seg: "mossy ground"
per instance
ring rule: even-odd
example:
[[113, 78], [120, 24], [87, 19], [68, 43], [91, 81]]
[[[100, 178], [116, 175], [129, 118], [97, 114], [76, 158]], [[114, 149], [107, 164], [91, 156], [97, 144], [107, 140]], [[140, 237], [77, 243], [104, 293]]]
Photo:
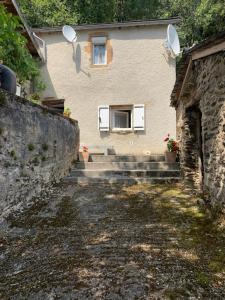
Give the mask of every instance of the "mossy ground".
[[62, 299], [198, 299], [225, 299], [225, 223], [222, 217], [219, 222], [211, 220], [206, 210], [202, 210], [197, 204], [198, 197], [191, 191], [180, 185], [146, 185], [129, 186], [115, 185], [92, 185], [74, 186], [60, 185], [54, 188], [54, 195], [35, 202], [20, 213], [12, 214], [8, 219], [9, 228], [1, 231], [0, 242], [1, 257], [0, 264], [0, 299], [7, 299]]

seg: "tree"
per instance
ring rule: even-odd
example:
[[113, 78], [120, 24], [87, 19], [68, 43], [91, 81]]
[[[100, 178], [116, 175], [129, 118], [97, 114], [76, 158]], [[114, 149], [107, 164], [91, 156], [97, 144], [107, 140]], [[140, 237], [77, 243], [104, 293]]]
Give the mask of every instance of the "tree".
[[78, 24], [87, 23], [102, 23], [113, 22], [115, 17], [115, 0], [107, 0], [109, 1], [101, 0], [77, 0], [72, 2], [74, 2], [74, 10], [76, 14], [77, 18], [77, 22]]
[[35, 27], [40, 26], [52, 26], [66, 24], [97, 23], [119, 21], [125, 21], [137, 19], [162, 18], [166, 18], [180, 16], [182, 21], [178, 28], [182, 46], [190, 46], [215, 33], [225, 30], [225, 9], [224, 0], [135, 0], [48, 0], [20, 0], [21, 8], [23, 12], [26, 16], [30, 25]]
[[159, 0], [117, 0], [116, 3], [117, 12], [116, 15], [116, 19], [119, 21], [137, 20], [144, 19], [148, 19], [155, 18], [157, 14], [157, 12], [160, 3]]
[[23, 81], [29, 80], [39, 75], [39, 71], [37, 63], [33, 59], [26, 46], [27, 42], [26, 38], [22, 36], [20, 32], [23, 28], [18, 17], [16, 17], [9, 13], [5, 10], [4, 6], [0, 5], [0, 29], [1, 27], [0, 34], [0, 60], [2, 60], [4, 64], [11, 68], [17, 75], [20, 82], [25, 82]]
[[52, 26], [61, 25], [65, 23], [71, 24], [75, 24], [77, 21], [77, 17], [74, 10], [74, 1], [60, 0], [18, 0], [21, 9], [27, 20], [28, 24], [34, 27]]
[[178, 28], [179, 34], [181, 41], [181, 45], [186, 47], [191, 46], [195, 43], [199, 42], [208, 37], [221, 31], [225, 30], [225, 9], [224, 0], [165, 0], [161, 0], [161, 6], [157, 13], [158, 17], [164, 17], [179, 16], [183, 19]]
[[196, 25], [199, 29], [199, 32], [200, 38], [204, 38], [209, 36], [218, 32], [224, 31], [225, 29], [225, 5], [224, 0], [202, 0], [196, 10]]

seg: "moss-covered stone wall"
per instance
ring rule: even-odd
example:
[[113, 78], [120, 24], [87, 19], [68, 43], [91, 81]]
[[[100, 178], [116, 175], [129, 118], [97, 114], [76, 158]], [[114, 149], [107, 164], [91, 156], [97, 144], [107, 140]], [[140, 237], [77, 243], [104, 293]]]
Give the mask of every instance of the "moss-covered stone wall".
[[72, 161], [76, 159], [79, 145], [79, 129], [77, 121], [66, 118], [48, 109], [19, 97], [10, 94], [0, 89], [0, 209], [9, 208], [19, 202], [27, 200], [44, 189], [45, 185], [51, 183], [59, 181], [62, 177], [68, 174]]
[[[177, 130], [181, 148], [181, 166], [183, 175], [185, 179], [190, 181], [196, 185], [203, 188], [206, 195], [208, 194], [210, 202], [213, 207], [225, 207], [225, 52], [221, 52], [216, 54], [194, 61], [190, 77], [185, 86], [184, 91], [177, 107]], [[198, 126], [200, 131], [201, 137], [198, 136]], [[198, 121], [201, 123], [199, 127]]]

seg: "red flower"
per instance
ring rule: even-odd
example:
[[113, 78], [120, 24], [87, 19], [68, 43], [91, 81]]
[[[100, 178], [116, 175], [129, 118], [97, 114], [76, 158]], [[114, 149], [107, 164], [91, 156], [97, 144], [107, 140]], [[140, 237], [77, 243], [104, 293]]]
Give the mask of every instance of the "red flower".
[[83, 146], [83, 150], [84, 152], [88, 152], [88, 147], [87, 146]]

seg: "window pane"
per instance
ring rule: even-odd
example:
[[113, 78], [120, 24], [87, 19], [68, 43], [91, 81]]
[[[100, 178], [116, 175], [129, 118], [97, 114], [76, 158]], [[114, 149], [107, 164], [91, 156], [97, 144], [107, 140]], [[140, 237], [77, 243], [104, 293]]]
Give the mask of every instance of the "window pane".
[[129, 113], [127, 112], [118, 112], [118, 111], [114, 113], [114, 118], [115, 122], [114, 127], [117, 128], [128, 128], [129, 126], [128, 127], [129, 121]]
[[106, 62], [106, 52], [105, 54], [106, 50], [105, 45], [94, 45], [94, 62], [92, 63], [97, 64], [105, 64]]

